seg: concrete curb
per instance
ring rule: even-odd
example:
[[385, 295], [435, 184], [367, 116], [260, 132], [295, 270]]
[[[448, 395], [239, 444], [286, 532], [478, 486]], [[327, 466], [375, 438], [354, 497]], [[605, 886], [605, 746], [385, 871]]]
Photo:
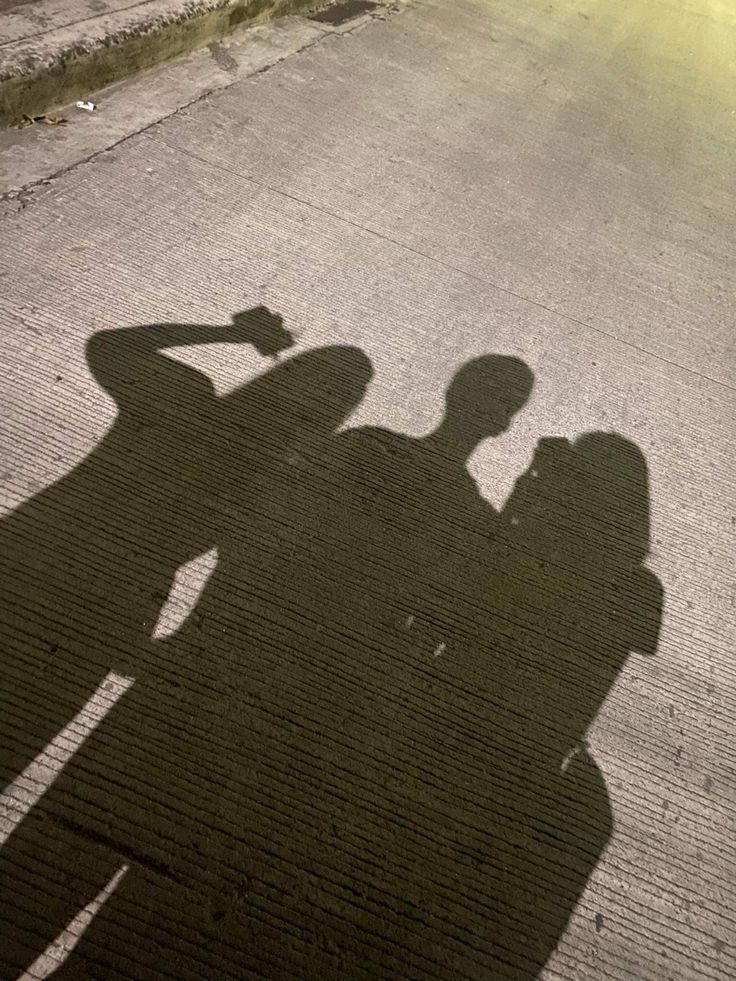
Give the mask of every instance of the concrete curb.
[[[75, 100], [111, 83], [223, 37], [243, 24], [253, 24], [283, 15], [314, 10], [324, 5], [326, 0], [147, 0], [130, 8], [89, 16], [89, 7], [82, 10], [87, 15], [52, 29], [36, 31], [29, 36], [6, 40], [0, 30], [0, 126], [15, 125], [24, 115], [37, 116], [56, 106]], [[0, 16], [0, 28], [13, 13], [17, 18], [29, 18], [28, 11], [35, 8], [34, 24], [43, 24], [43, 3], [35, 3]]]

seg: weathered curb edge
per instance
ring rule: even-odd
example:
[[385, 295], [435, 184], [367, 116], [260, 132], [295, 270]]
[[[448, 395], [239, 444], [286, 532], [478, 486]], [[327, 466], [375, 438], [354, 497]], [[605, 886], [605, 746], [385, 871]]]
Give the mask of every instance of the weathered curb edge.
[[79, 27], [58, 29], [45, 38], [45, 46], [40, 53], [33, 38], [5, 45], [0, 72], [0, 127], [19, 123], [23, 115], [35, 116], [124, 78], [225, 36], [243, 24], [254, 24], [284, 15], [311, 11], [325, 5], [330, 0], [184, 0], [174, 3], [169, 0], [154, 0], [139, 7], [92, 20], [85, 36], [79, 37]]

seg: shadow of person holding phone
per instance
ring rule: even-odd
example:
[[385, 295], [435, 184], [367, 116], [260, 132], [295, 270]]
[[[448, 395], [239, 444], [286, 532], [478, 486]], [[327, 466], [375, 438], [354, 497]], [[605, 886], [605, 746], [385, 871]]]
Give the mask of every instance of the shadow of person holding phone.
[[220, 403], [208, 376], [167, 356], [166, 348], [225, 342], [251, 344], [261, 356], [274, 357], [293, 343], [280, 318], [261, 306], [235, 316], [228, 325], [156, 324], [97, 333], [87, 343], [87, 360], [94, 379], [114, 400], [117, 412], [113, 425], [86, 459], [73, 471], [17, 508], [0, 522], [1, 687], [8, 695], [0, 721], [0, 780], [5, 784], [31, 760], [76, 713], [111, 668], [124, 672], [135, 666], [137, 649], [151, 634], [177, 567], [212, 545], [215, 535], [207, 495], [212, 486], [213, 464], [209, 451], [213, 432], [220, 432]]
[[[228, 571], [232, 554], [277, 550], [289, 539], [291, 491], [300, 488], [298, 459], [319, 456], [319, 445], [359, 403], [371, 374], [370, 362], [360, 350], [342, 345], [315, 349], [287, 359], [240, 389], [218, 398], [207, 376], [168, 357], [162, 349], [200, 343], [249, 341], [263, 354], [274, 355], [292, 343], [279, 318], [258, 307], [223, 328], [165, 324], [107, 332], [92, 338], [87, 351], [95, 378], [116, 398], [119, 416], [104, 440], [76, 470], [9, 516], [0, 529], [5, 570], [2, 624], [5, 642], [2, 662], [9, 698], [3, 718], [3, 769], [12, 780], [39, 751], [57, 753], [54, 739], [112, 670], [133, 683], [81, 747], [3, 847], [0, 910], [13, 912], [17, 929], [9, 931], [2, 966], [20, 973], [79, 913], [121, 867], [133, 866], [132, 887], [120, 890], [134, 898], [132, 943], [144, 951], [157, 934], [150, 922], [141, 930], [140, 913], [153, 903], [163, 921], [175, 895], [199, 917], [201, 906], [200, 874], [216, 894], [226, 872], [203, 862], [207, 841], [224, 841], [219, 810], [208, 811], [204, 801], [227, 800], [225, 750], [237, 748], [238, 719], [232, 719], [236, 677], [245, 667], [232, 646], [220, 658], [215, 644], [167, 645], [150, 637], [180, 565], [216, 548], [223, 558], [212, 575], [218, 586], [217, 618], [211, 620], [207, 588], [191, 623], [219, 636], [228, 617]], [[197, 875], [180, 874], [179, 858], [194, 849]], [[31, 763], [16, 790], [49, 766]], [[181, 939], [181, 923], [168, 937], [175, 946]], [[159, 971], [162, 947], [152, 955]]]

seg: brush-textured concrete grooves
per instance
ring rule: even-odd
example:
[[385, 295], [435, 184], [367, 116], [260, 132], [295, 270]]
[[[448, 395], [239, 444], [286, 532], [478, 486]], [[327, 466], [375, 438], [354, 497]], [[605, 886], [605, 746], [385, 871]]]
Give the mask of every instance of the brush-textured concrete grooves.
[[[19, 122], [23, 115], [36, 115], [171, 58], [180, 55], [228, 34], [241, 25], [261, 22], [273, 17], [315, 9], [325, 4], [318, 0], [151, 0], [133, 7], [93, 16], [80, 2], [80, 18], [64, 17], [66, 22], [49, 30], [10, 40], [4, 24], [0, 37], [0, 125], [7, 126]], [[28, 8], [20, 8], [12, 16], [28, 18]], [[37, 11], [35, 23], [44, 24], [44, 14]]]
[[[125, 81], [100, 97], [99, 113], [70, 112], [68, 126], [14, 129], [0, 135], [0, 173], [10, 157], [22, 195], [0, 204], [0, 791], [8, 816], [37, 796], [0, 851], [0, 979], [37, 978], [86, 929], [53, 979], [346, 981], [724, 981], [736, 978], [736, 622], [736, 400], [733, 320], [736, 136], [729, 97], [736, 26], [716, 3], [641, 4], [640, 0], [421, 0], [392, 15], [322, 36], [312, 20], [284, 18], [222, 41], [219, 61], [206, 48]], [[478, 362], [503, 369], [512, 400], [482, 397]], [[263, 352], [264, 330], [296, 340], [276, 361]], [[532, 395], [500, 434], [525, 380], [521, 361], [535, 374]], [[120, 687], [98, 691], [104, 680], [135, 679], [91, 730]], [[34, 182], [45, 153], [47, 183]]]

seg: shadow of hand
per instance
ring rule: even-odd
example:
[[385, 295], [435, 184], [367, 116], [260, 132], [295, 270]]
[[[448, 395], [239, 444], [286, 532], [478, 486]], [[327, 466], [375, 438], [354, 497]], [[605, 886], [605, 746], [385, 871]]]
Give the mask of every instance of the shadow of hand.
[[294, 341], [293, 335], [283, 327], [283, 319], [280, 315], [272, 313], [266, 306], [259, 306], [233, 315], [232, 321], [240, 336], [237, 339], [245, 343], [251, 343], [262, 356], [274, 356], [293, 345]]

